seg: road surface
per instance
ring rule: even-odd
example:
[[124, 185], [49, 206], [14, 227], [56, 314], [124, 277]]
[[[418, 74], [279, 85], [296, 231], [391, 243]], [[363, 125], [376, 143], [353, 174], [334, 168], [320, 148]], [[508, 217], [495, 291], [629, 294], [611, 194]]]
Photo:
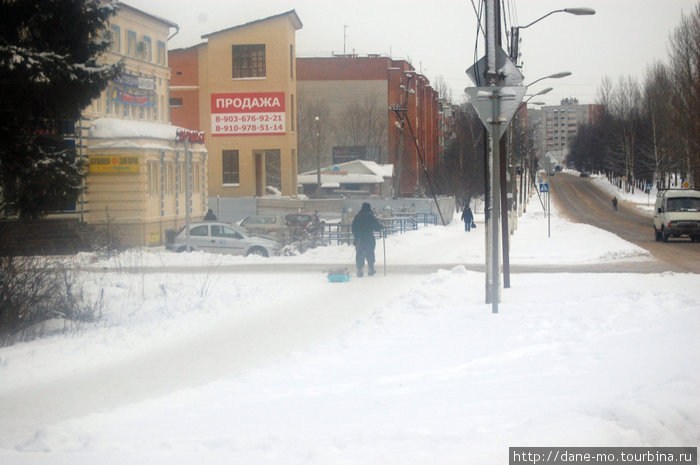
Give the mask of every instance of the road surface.
[[559, 212], [574, 222], [585, 223], [611, 232], [649, 251], [655, 259], [650, 271], [667, 271], [700, 273], [700, 244], [691, 242], [688, 238], [669, 239], [668, 243], [656, 242], [654, 238], [651, 213], [646, 214], [634, 206], [622, 201], [618, 202], [618, 210], [613, 212], [610, 194], [598, 188], [590, 179], [563, 173], [548, 177], [552, 198]]

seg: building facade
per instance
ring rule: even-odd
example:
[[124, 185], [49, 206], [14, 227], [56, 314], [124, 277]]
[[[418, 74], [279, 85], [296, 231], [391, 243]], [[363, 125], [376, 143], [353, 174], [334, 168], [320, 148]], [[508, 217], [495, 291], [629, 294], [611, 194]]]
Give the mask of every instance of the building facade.
[[[167, 61], [167, 42], [172, 29], [178, 29], [175, 23], [121, 3], [117, 13], [109, 22], [110, 49], [101, 59], [111, 64], [123, 60], [125, 70], [84, 112], [80, 127], [77, 146], [89, 159], [86, 192], [79, 208], [85, 222], [99, 227], [121, 245], [159, 245], [164, 243], [167, 230], [177, 228], [185, 223], [189, 212], [191, 219], [201, 219], [206, 211], [206, 151], [195, 135], [169, 124], [168, 100], [170, 72]], [[191, 137], [186, 146], [184, 140], [178, 140], [178, 129]]]
[[83, 116], [89, 119], [101, 117], [165, 123], [169, 123], [168, 102], [170, 71], [167, 61], [167, 43], [171, 29], [178, 27], [175, 23], [139, 10], [123, 3], [118, 3], [118, 13], [110, 19], [108, 33], [111, 43], [109, 51], [101, 59], [106, 63], [114, 64], [123, 59], [125, 66], [124, 72], [84, 111]]
[[340, 55], [331, 57], [297, 58], [299, 105], [299, 163], [302, 171], [359, 159], [394, 165], [394, 190], [387, 195], [409, 196], [421, 191], [424, 186], [423, 161], [428, 172], [438, 163], [440, 151], [438, 93], [432, 88], [428, 79], [416, 72], [408, 62], [375, 55], [360, 57], [356, 55]]
[[173, 73], [170, 89], [170, 109], [173, 124], [204, 131], [208, 158], [208, 193], [210, 197], [228, 197], [261, 196], [271, 191], [291, 196], [297, 194], [297, 140], [295, 34], [303, 25], [294, 10], [285, 13], [204, 35], [205, 42], [189, 48], [169, 51], [169, 58]]
[[559, 154], [558, 159], [563, 160], [568, 153], [569, 145], [578, 133], [581, 126], [593, 124], [602, 112], [602, 105], [594, 104], [579, 104], [577, 98], [562, 99], [559, 105], [541, 107], [541, 122], [539, 126], [537, 142], [539, 154], [552, 153]]

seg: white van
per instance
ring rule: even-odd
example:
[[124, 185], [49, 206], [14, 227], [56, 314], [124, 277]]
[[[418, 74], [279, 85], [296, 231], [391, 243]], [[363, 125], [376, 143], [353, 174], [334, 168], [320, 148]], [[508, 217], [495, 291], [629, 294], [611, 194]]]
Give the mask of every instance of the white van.
[[659, 191], [655, 204], [653, 222], [655, 240], [667, 242], [669, 237], [675, 237], [688, 236], [693, 242], [700, 242], [700, 191], [687, 189], [668, 189]]

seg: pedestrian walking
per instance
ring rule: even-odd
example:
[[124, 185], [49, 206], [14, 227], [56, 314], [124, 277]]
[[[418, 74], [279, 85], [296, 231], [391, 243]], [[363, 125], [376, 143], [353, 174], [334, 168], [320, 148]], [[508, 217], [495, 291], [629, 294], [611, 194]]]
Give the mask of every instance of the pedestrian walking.
[[613, 211], [617, 211], [617, 207], [618, 201], [615, 195], [612, 199], [612, 207]]
[[473, 214], [468, 204], [464, 208], [461, 218], [464, 222], [465, 230], [466, 232], [470, 232], [471, 229], [473, 224]]
[[375, 270], [374, 266], [375, 260], [375, 251], [376, 241], [374, 235], [374, 231], [379, 231], [383, 228], [381, 224], [374, 215], [372, 211], [369, 203], [365, 202], [353, 220], [351, 228], [354, 239], [354, 243], [356, 251], [356, 257], [357, 277], [363, 277], [363, 270], [366, 260], [368, 267], [368, 275], [371, 276], [375, 274]]

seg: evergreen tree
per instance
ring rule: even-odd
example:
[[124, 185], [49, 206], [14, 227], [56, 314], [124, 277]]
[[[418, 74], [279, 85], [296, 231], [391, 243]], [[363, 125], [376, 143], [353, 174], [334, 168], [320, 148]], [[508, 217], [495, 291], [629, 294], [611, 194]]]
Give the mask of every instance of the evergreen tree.
[[120, 72], [122, 64], [110, 65], [98, 63], [99, 56], [109, 48], [107, 21], [116, 11], [116, 4], [95, 0], [0, 0], [0, 218], [15, 213], [23, 217], [36, 218], [75, 202], [80, 194], [83, 174], [83, 160], [78, 159], [74, 148], [67, 145], [63, 140], [66, 125], [78, 120], [82, 112]]

